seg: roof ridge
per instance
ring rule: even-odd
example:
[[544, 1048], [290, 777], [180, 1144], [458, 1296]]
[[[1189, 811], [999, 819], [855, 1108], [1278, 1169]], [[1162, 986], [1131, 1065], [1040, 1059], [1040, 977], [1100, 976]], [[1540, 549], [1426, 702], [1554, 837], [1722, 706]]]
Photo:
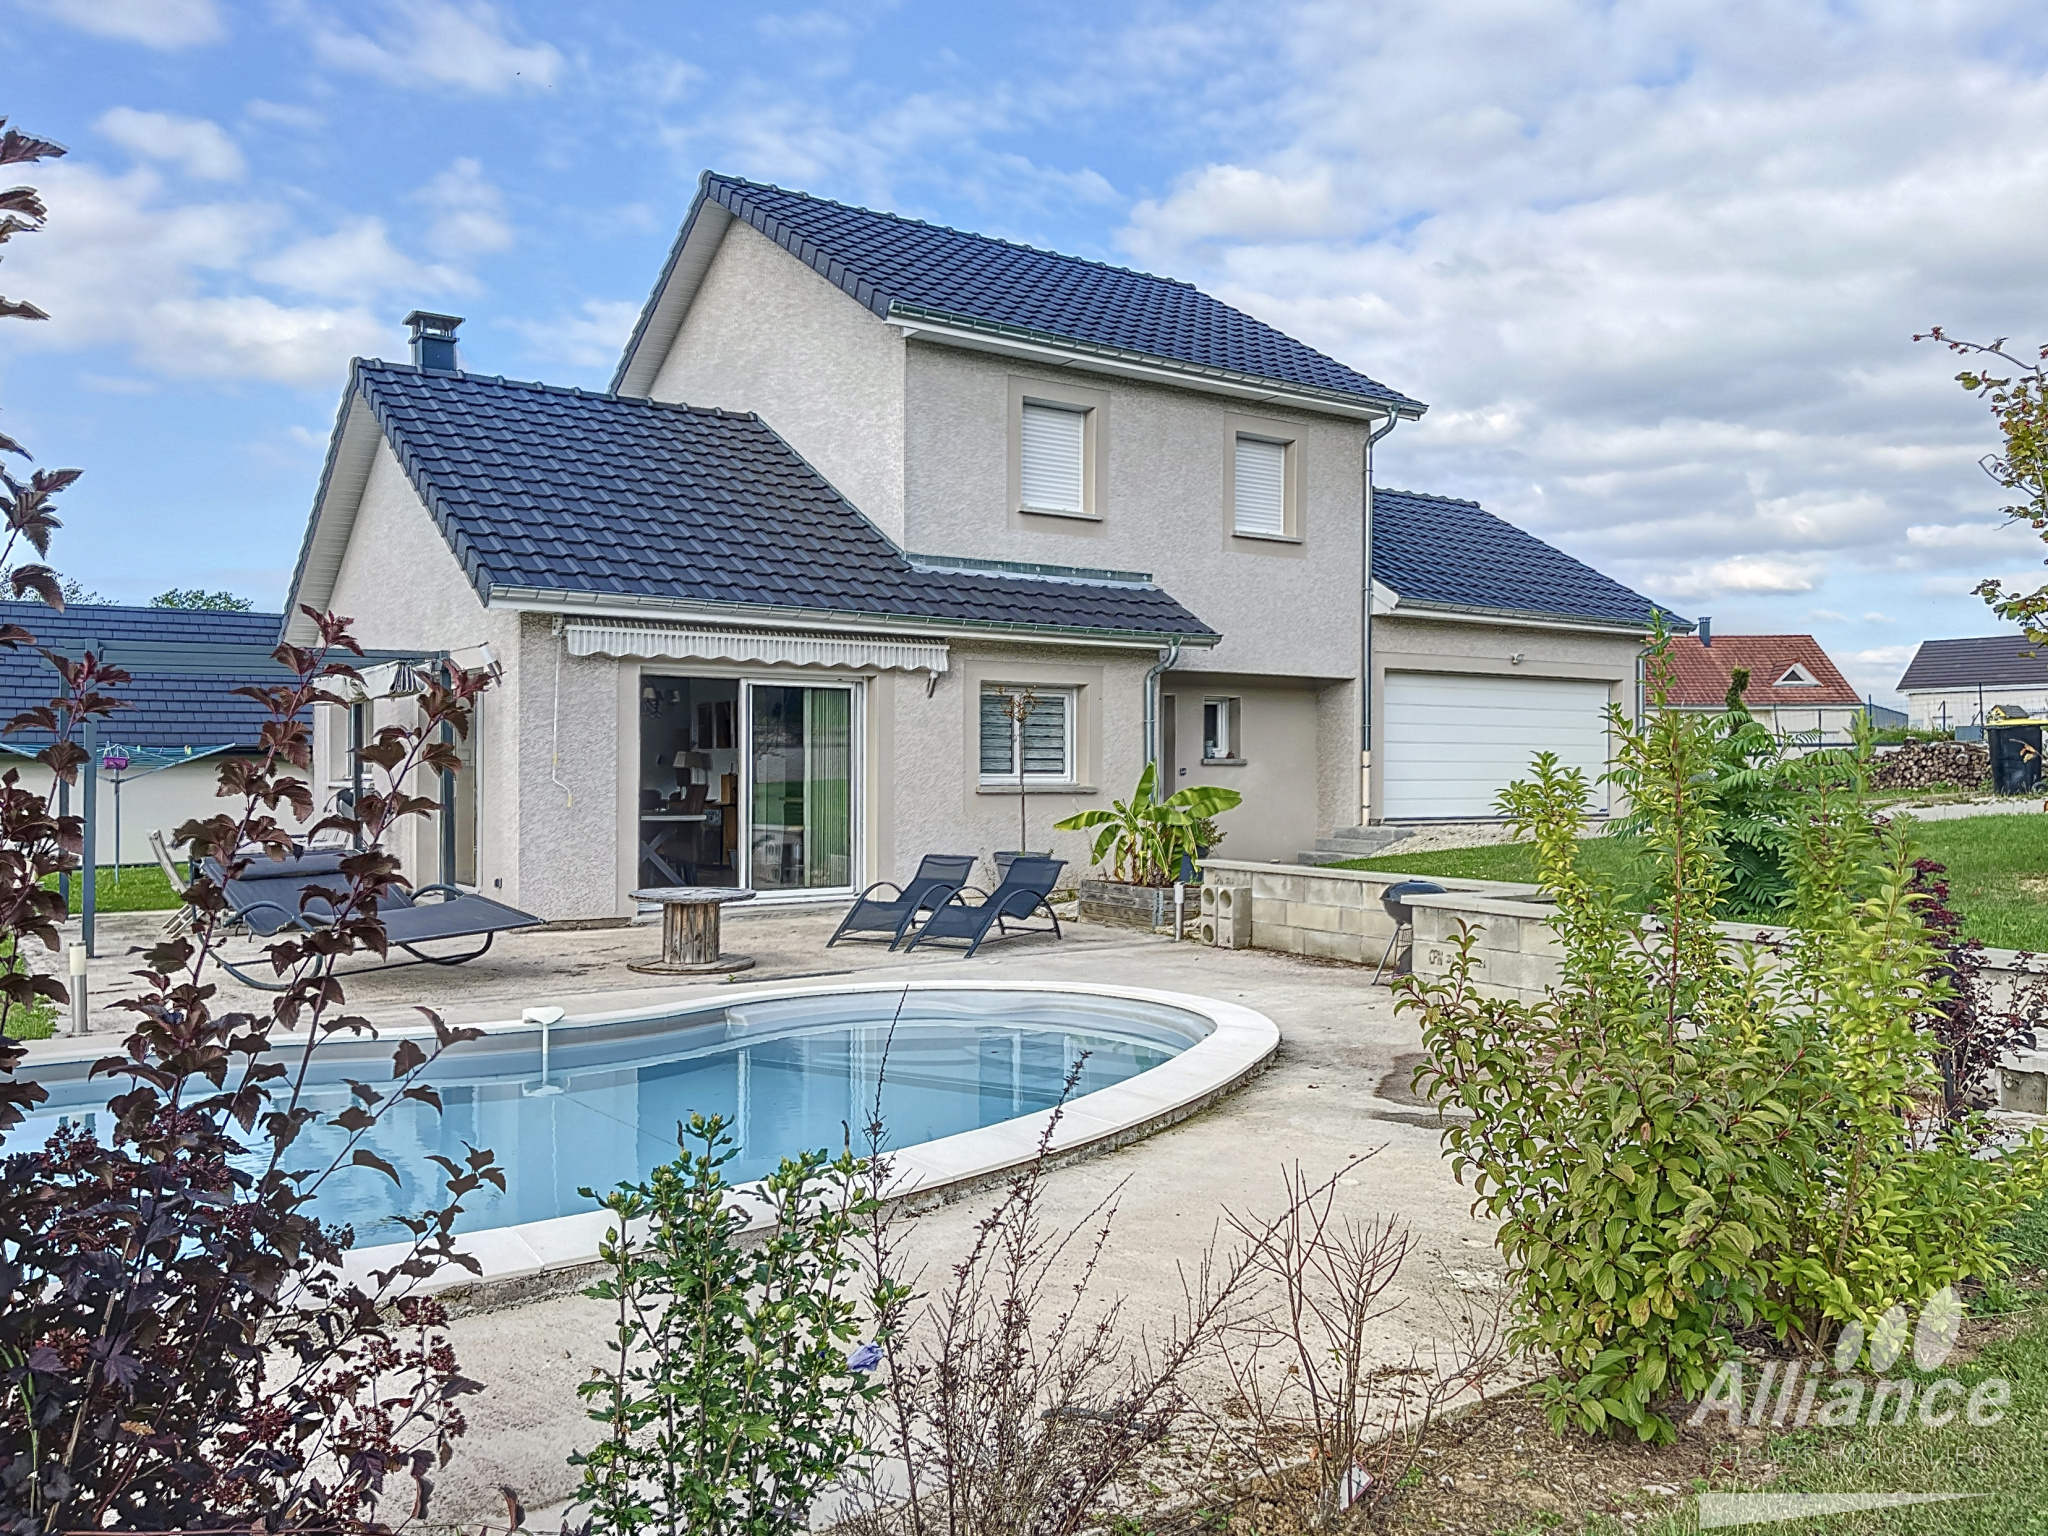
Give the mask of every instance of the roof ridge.
[[647, 406], [722, 419], [761, 421], [760, 413], [660, 399], [650, 396], [628, 395], [602, 390], [594, 390], [466, 370], [452, 372], [422, 369], [413, 364], [358, 358], [356, 362], [360, 369], [377, 369], [434, 380], [450, 380], [497, 385], [602, 402], [613, 402], [633, 406]]
[[[1436, 493], [1429, 493], [1376, 485], [1372, 488], [1374, 496], [1389, 495], [1453, 505], [1469, 507], [1485, 512], [1484, 506], [1476, 500], [1446, 496]], [[1502, 521], [1497, 515], [1488, 511], [1487, 515]]]
[[1195, 283], [1187, 280], [1072, 254], [880, 209], [849, 203], [800, 190], [710, 171], [708, 175], [714, 181], [731, 186], [753, 188], [830, 207], [1022, 251], [1201, 292]]

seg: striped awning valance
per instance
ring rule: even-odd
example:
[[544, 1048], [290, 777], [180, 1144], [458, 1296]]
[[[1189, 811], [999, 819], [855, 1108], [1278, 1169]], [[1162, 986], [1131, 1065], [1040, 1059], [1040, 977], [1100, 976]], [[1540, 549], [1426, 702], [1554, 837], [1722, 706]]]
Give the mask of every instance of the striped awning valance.
[[565, 627], [565, 641], [569, 655], [754, 663], [873, 670], [893, 670], [944, 673], [949, 667], [946, 642], [877, 635], [822, 634], [791, 631], [711, 628], [631, 621], [571, 620]]

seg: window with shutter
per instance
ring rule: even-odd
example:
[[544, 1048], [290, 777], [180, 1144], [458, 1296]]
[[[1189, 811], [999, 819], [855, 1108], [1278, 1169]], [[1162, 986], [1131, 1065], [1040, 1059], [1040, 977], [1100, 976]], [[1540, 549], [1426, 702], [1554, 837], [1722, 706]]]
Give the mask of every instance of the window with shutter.
[[1287, 532], [1286, 503], [1286, 444], [1239, 435], [1235, 445], [1235, 476], [1234, 529], [1241, 534], [1285, 536]]
[[1022, 504], [1025, 509], [1083, 514], [1087, 510], [1084, 492], [1086, 412], [1025, 401], [1022, 407], [1020, 486]]
[[1072, 742], [1073, 690], [986, 683], [981, 691], [979, 731], [981, 780], [985, 783], [1016, 783], [1019, 779], [1017, 763], [1021, 762], [1024, 783], [1067, 783], [1073, 780]]

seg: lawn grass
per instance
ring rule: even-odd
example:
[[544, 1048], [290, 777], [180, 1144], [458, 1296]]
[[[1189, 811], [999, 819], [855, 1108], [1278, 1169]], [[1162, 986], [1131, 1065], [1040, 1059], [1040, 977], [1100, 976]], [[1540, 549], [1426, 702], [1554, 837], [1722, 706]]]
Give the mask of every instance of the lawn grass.
[[[1915, 823], [1913, 838], [1925, 855], [1947, 866], [1951, 906], [1963, 915], [1965, 934], [1993, 947], [2048, 953], [2048, 815], [2013, 814]], [[1397, 853], [1347, 862], [1336, 867], [1469, 879], [1534, 882], [1533, 848], [1527, 843], [1506, 843], [1473, 848], [1401, 855]], [[1587, 860], [1595, 870], [1612, 874], [1624, 864], [1632, 850], [1623, 841], [1594, 836], [1583, 843]]]
[[[97, 872], [96, 910], [102, 912], [174, 910], [181, 904], [161, 867], [153, 863], [124, 866], [118, 870], [104, 866]], [[70, 910], [74, 915], [82, 911], [83, 881], [75, 871], [71, 883]], [[43, 881], [46, 888], [56, 889], [58, 877], [50, 876]]]

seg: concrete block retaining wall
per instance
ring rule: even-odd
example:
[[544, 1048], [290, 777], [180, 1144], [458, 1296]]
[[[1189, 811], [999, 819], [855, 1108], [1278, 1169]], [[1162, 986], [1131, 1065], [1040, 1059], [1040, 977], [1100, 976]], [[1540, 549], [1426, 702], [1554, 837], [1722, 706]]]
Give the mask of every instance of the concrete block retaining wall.
[[[1446, 892], [1411, 899], [1415, 934], [1393, 957], [1400, 968], [1428, 978], [1449, 973], [1461, 922], [1472, 927], [1481, 990], [1487, 995], [1534, 1002], [1561, 979], [1560, 951], [1548, 920], [1552, 905], [1537, 885], [1432, 877]], [[1414, 875], [1212, 860], [1203, 865], [1205, 885], [1249, 894], [1251, 947], [1376, 966], [1394, 929], [1380, 902], [1387, 887]], [[2002, 1066], [2001, 1101], [2006, 1108], [2048, 1114], [2048, 1038], [2039, 1049], [2018, 1053]], [[1995, 949], [1985, 951], [1985, 976], [1993, 1004], [2005, 1003], [2020, 982], [2048, 976], [2048, 958]], [[1718, 926], [1736, 941], [1755, 942], [1774, 933], [1767, 925], [1725, 923]]]

